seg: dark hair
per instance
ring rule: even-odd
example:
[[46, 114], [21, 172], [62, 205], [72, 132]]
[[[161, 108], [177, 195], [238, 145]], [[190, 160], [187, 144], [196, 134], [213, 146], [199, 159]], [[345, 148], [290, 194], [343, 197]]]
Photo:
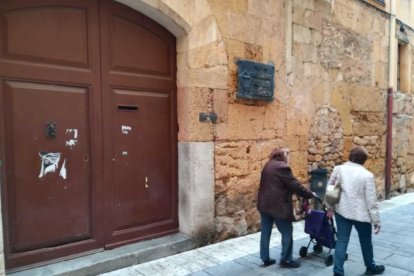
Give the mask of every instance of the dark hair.
[[280, 161], [286, 161], [286, 149], [282, 148], [275, 148], [271, 153], [269, 157], [271, 158], [269, 159], [274, 159]]
[[349, 161], [363, 165], [368, 158], [368, 154], [364, 147], [354, 147], [350, 152], [349, 157]]

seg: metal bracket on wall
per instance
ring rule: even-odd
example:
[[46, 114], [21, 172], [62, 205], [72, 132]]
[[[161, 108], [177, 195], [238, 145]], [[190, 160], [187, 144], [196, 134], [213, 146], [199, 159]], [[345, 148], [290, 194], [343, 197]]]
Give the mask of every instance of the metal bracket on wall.
[[216, 123], [216, 122], [218, 118], [217, 114], [213, 112], [209, 113], [205, 113], [203, 112], [199, 114], [199, 121], [202, 122], [209, 122]]

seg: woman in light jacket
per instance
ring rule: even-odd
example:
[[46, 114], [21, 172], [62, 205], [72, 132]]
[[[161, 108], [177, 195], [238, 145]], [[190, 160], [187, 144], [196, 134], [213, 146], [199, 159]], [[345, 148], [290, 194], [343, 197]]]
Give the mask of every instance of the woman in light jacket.
[[344, 275], [344, 262], [352, 228], [354, 226], [357, 230], [366, 270], [365, 275], [371, 275], [382, 274], [386, 268], [382, 265], [376, 265], [373, 256], [372, 233], [372, 226], [374, 226], [374, 233], [378, 234], [381, 228], [379, 212], [377, 201], [376, 188], [373, 174], [363, 166], [368, 157], [367, 151], [361, 147], [356, 147], [351, 150], [349, 157], [349, 161], [339, 166], [335, 167], [327, 185], [333, 185], [338, 178], [342, 188], [342, 192], [339, 203], [332, 207], [328, 212], [328, 216], [332, 217], [334, 208], [337, 228], [337, 239], [335, 248], [334, 263], [334, 276]]

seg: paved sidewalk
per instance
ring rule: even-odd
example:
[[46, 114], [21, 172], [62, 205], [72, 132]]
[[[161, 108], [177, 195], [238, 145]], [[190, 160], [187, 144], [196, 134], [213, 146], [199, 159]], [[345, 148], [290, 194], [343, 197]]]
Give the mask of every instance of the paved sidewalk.
[[[102, 275], [108, 276], [143, 275], [192, 275], [196, 276], [227, 275], [247, 276], [254, 275], [315, 275], [320, 276], [333, 275], [332, 266], [326, 267], [323, 258], [328, 255], [325, 247], [324, 252], [317, 256], [310, 254], [305, 258], [301, 259], [302, 266], [297, 269], [284, 269], [274, 265], [264, 268], [259, 266], [261, 262], [258, 251], [261, 232], [232, 239], [175, 255], [107, 273]], [[373, 238], [374, 246], [374, 254], [377, 264], [383, 264], [387, 267], [383, 275], [395, 276], [414, 275], [414, 193], [410, 193], [380, 202], [382, 225], [381, 233]], [[355, 230], [353, 230], [348, 249], [349, 258], [345, 265], [346, 275], [364, 275], [365, 269], [357, 235]], [[304, 221], [294, 223], [294, 257], [299, 259], [298, 252], [300, 247], [307, 244], [309, 240], [308, 235], [304, 233]], [[281, 249], [280, 242], [280, 234], [274, 228], [271, 243], [271, 257], [279, 259]]]

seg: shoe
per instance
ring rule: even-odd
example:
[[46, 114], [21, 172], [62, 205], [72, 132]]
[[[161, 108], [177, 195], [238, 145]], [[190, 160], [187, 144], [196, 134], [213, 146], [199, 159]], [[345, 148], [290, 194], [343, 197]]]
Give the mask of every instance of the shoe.
[[369, 269], [368, 267], [365, 273], [365, 275], [374, 275], [381, 274], [385, 271], [385, 267], [382, 265], [376, 265], [374, 269]]
[[266, 267], [272, 265], [276, 263], [276, 260], [274, 259], [269, 259], [267, 260], [262, 262], [261, 268], [262, 267]]
[[280, 262], [280, 266], [284, 268], [298, 268], [300, 267], [300, 263], [296, 261], [292, 260], [293, 261], [284, 261]]

